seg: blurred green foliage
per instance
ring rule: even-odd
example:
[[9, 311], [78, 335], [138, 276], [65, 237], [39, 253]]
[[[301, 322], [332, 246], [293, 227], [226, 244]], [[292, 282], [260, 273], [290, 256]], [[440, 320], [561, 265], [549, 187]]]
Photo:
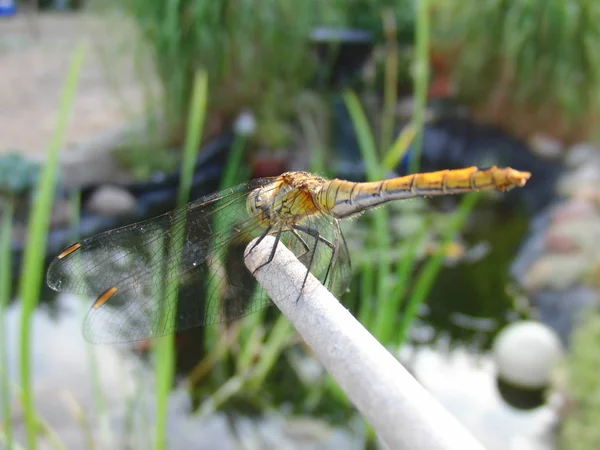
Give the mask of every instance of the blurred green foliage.
[[40, 165], [23, 157], [16, 152], [10, 152], [0, 156], [0, 193], [16, 195], [22, 194], [30, 190], [37, 184], [40, 172]]
[[[163, 89], [162, 101], [173, 139], [178, 142], [185, 134], [185, 121], [194, 73], [201, 68], [207, 72], [210, 89], [208, 107], [213, 123], [229, 125], [242, 110], [251, 110], [257, 117], [259, 123], [265, 118], [287, 122], [294, 111], [294, 100], [304, 88], [312, 72], [312, 60], [308, 58], [310, 29], [315, 24], [318, 0], [295, 1], [291, 0], [266, 0], [257, 5], [255, 1], [241, 0], [206, 1], [184, 0], [166, 2], [162, 0], [127, 0], [119, 3], [136, 22], [142, 39], [150, 50], [152, 60]], [[275, 129], [274, 141], [280, 143], [282, 126], [269, 126], [264, 136], [265, 145], [269, 146], [271, 137], [268, 130]]]
[[469, 100], [486, 101], [497, 87], [503, 87], [503, 93], [511, 102], [537, 109], [548, 108], [560, 108], [568, 117], [576, 118], [598, 109], [600, 86], [600, 4], [595, 0], [556, 0], [540, 1], [518, 0], [437, 0], [435, 9], [436, 17], [433, 34], [440, 46], [453, 46], [456, 58], [454, 65], [454, 76], [460, 96]]
[[398, 31], [406, 40], [412, 37], [414, 27], [413, 0], [306, 0], [301, 2], [293, 0], [263, 0], [258, 8], [254, 0], [224, 0], [211, 2], [184, 0], [166, 2], [162, 0], [127, 0], [115, 4], [124, 9], [136, 24], [144, 45], [144, 52], [148, 50], [162, 87], [162, 103], [171, 132], [172, 143], [179, 143], [185, 134], [185, 122], [193, 73], [200, 68], [207, 71], [211, 88], [208, 107], [209, 115], [209, 126], [226, 127], [244, 110], [251, 111], [257, 118], [257, 131], [256, 138], [262, 147], [279, 148], [289, 145], [293, 132], [292, 124], [296, 118], [298, 97], [309, 85], [316, 67], [310, 39], [311, 31], [318, 26], [360, 27], [371, 31], [375, 37], [383, 38], [382, 13], [386, 10], [395, 12]]
[[372, 33], [376, 41], [384, 41], [384, 29], [382, 15], [387, 11], [392, 11], [396, 22], [398, 40], [402, 42], [413, 42], [415, 27], [416, 0], [331, 0], [324, 2], [322, 20], [324, 25], [335, 25], [366, 30]]
[[600, 394], [600, 353], [597, 346], [600, 342], [600, 313], [596, 310], [586, 312], [583, 322], [579, 328], [575, 330], [571, 346], [571, 350], [562, 369], [566, 374], [565, 387], [574, 405], [572, 409], [565, 417], [559, 430], [558, 441], [558, 448], [562, 450], [590, 450], [600, 448]]
[[156, 172], [168, 173], [176, 169], [177, 162], [180, 155], [176, 152], [160, 146], [160, 143], [150, 143], [146, 146], [134, 143], [130, 145], [125, 144], [113, 150], [112, 154], [114, 158], [121, 167], [128, 169], [135, 180], [147, 180]]

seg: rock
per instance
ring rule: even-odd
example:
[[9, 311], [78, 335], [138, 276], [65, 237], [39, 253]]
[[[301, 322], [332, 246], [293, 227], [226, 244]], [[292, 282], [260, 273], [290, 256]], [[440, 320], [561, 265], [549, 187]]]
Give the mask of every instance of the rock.
[[583, 254], [587, 255], [591, 261], [596, 262], [600, 260], [600, 220], [596, 217], [589, 219], [572, 221], [555, 224], [550, 228], [548, 234], [557, 237], [566, 238], [572, 241], [577, 247], [581, 249]]
[[60, 198], [55, 200], [52, 208], [50, 220], [50, 224], [51, 228], [66, 227], [73, 223], [73, 216], [70, 205], [68, 201]]
[[563, 290], [543, 290], [535, 293], [530, 296], [530, 301], [532, 305], [537, 313], [536, 318], [543, 323], [549, 326], [557, 332], [566, 346], [569, 343], [571, 334], [581, 316], [581, 313], [588, 308], [600, 306], [600, 294], [591, 288], [583, 286], [577, 286]]
[[596, 194], [594, 198], [598, 196], [597, 192], [600, 191], [600, 166], [592, 165], [586, 165], [577, 169], [559, 180], [557, 188], [557, 192], [562, 196], [568, 198], [574, 197], [576, 193], [592, 189]]
[[524, 286], [527, 290], [531, 291], [543, 289], [549, 289], [564, 290], [580, 282], [589, 266], [589, 262], [583, 253], [577, 253], [575, 254], [555, 254], [545, 255], [541, 257], [531, 265], [522, 280]]
[[566, 154], [565, 163], [569, 168], [578, 168], [593, 162], [600, 165], [600, 149], [589, 143], [580, 143], [571, 147]]
[[397, 103], [395, 112], [398, 119], [401, 120], [411, 120], [413, 116], [414, 112], [414, 99], [411, 95], [411, 97], [405, 97], [399, 100]]
[[525, 279], [531, 266], [544, 254], [545, 248], [545, 241], [544, 236], [550, 220], [550, 212], [546, 209], [544, 212], [535, 216], [530, 225], [530, 231], [528, 236], [524, 243], [522, 244], [518, 254], [513, 261], [510, 268], [510, 274], [521, 286], [525, 286]]
[[550, 219], [552, 223], [570, 222], [574, 220], [589, 219], [593, 218], [599, 220], [600, 216], [598, 209], [593, 203], [578, 198], [569, 201], [563, 202], [556, 206], [552, 211]]
[[586, 186], [582, 186], [575, 190], [572, 194], [572, 199], [584, 201], [589, 202], [595, 204], [600, 204], [600, 184], [596, 183], [597, 184], [591, 184]]
[[564, 149], [563, 143], [556, 139], [541, 133], [536, 133], [529, 139], [529, 144], [533, 153], [545, 159], [557, 159], [562, 155], [563, 147]]
[[493, 345], [493, 352], [500, 378], [514, 385], [529, 388], [540, 388], [546, 386], [550, 380], [552, 370], [563, 354], [562, 344], [557, 334], [550, 328], [538, 322], [530, 321], [523, 321], [509, 325], [499, 333]]
[[249, 111], [242, 111], [235, 121], [233, 127], [235, 133], [247, 137], [252, 136], [255, 132], [257, 127], [256, 120], [255, 116]]
[[164, 121], [158, 116], [113, 128], [98, 134], [76, 146], [65, 149], [60, 153], [61, 163], [61, 172], [63, 176], [63, 183], [66, 188], [77, 188], [84, 186], [106, 183], [124, 183], [131, 182], [132, 174], [120, 167], [113, 154], [114, 150], [128, 146], [132, 148], [136, 145], [141, 146], [149, 145], [150, 136], [158, 141], [165, 141], [166, 131]]
[[550, 230], [544, 237], [545, 243], [545, 249], [551, 252], [556, 253], [572, 253], [578, 251], [580, 248], [579, 244], [572, 237], [563, 235], [555, 231]]
[[130, 214], [136, 209], [136, 201], [134, 196], [127, 191], [121, 188], [113, 186], [102, 186], [93, 193], [86, 205], [90, 212], [107, 217], [116, 217]]
[[594, 217], [589, 219], [565, 221], [554, 223], [545, 234], [544, 239], [546, 251], [558, 253], [572, 252], [579, 250], [593, 261], [599, 261], [596, 255], [600, 255], [600, 220], [595, 214]]

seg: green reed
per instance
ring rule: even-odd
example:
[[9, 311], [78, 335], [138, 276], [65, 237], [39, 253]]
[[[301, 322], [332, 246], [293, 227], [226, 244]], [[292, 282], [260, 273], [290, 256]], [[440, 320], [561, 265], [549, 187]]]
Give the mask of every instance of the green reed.
[[58, 153], [64, 142], [64, 137], [85, 53], [84, 44], [78, 44], [72, 59], [64, 85], [60, 103], [56, 128], [49, 146], [46, 162], [42, 170], [40, 181], [37, 187], [28, 227], [26, 240], [27, 245], [24, 251], [19, 294], [22, 302], [22, 309], [20, 343], [20, 361], [23, 408], [28, 450], [35, 450], [37, 446], [37, 427], [31, 382], [30, 356], [31, 336], [31, 317], [38, 302], [41, 285], [43, 281], [44, 260], [49, 223], [57, 179], [58, 165]]
[[[393, 265], [386, 256], [392, 247], [391, 231], [388, 225], [390, 216], [384, 207], [368, 213], [373, 215], [370, 235], [374, 235], [375, 250], [380, 256], [375, 264], [362, 262], [359, 267], [360, 285], [359, 319], [383, 343], [401, 343], [408, 327], [415, 317], [417, 308], [426, 298], [440, 269], [444, 256], [443, 251], [465, 221], [475, 201], [475, 196], [469, 195], [464, 198], [444, 236], [440, 251], [426, 261], [421, 270], [417, 271], [418, 251], [428, 236], [427, 220], [406, 246], [403, 255]], [[413, 144], [409, 167], [410, 174], [419, 170], [422, 142], [422, 131], [424, 126], [429, 74], [428, 60], [429, 48], [429, 34], [428, 1], [419, 1], [416, 13], [414, 76], [415, 108], [413, 121], [403, 128], [393, 142], [387, 136], [394, 125], [394, 110], [391, 106], [395, 101], [398, 71], [397, 47], [392, 42], [394, 38], [394, 24], [384, 11], [384, 29], [387, 41], [384, 80], [384, 106], [381, 119], [380, 149], [376, 147], [373, 134], [357, 96], [352, 93], [345, 93], [344, 98], [354, 126], [365, 165], [368, 180], [378, 180], [383, 178], [388, 170], [394, 170], [411, 144]], [[416, 277], [415, 284], [411, 285], [411, 279]], [[403, 312], [398, 326], [401, 307]]]
[[479, 197], [479, 193], [475, 192], [465, 195], [461, 201], [460, 205], [444, 232], [442, 243], [436, 253], [426, 261], [416, 277], [415, 283], [407, 300], [402, 316], [397, 334], [397, 344], [401, 345], [404, 343], [409, 326], [416, 317], [418, 308], [426, 299], [435, 281], [435, 279], [441, 268], [447, 247], [453, 241], [460, 230], [465, 223], [476, 202]]
[[405, 255], [399, 262], [396, 274], [396, 280], [391, 290], [393, 294], [385, 304], [385, 313], [378, 314], [374, 325], [375, 335], [381, 342], [386, 343], [391, 342], [394, 340], [392, 335], [399, 316], [398, 313], [402, 304], [402, 300], [408, 290], [410, 283], [410, 278], [418, 261], [417, 255], [417, 251], [426, 238], [428, 229], [425, 225], [413, 238], [407, 247]]
[[[219, 360], [223, 360], [227, 354], [234, 353], [226, 347], [231, 340], [231, 333], [234, 333], [239, 348], [234, 354], [234, 362], [235, 372], [228, 380], [224, 381], [224, 388], [211, 396], [205, 408], [216, 408], [232, 396], [238, 393], [243, 389], [250, 391], [256, 391], [261, 388], [266, 377], [270, 372], [295, 332], [284, 317], [279, 317], [269, 331], [265, 331], [265, 320], [266, 310], [261, 310], [242, 319], [235, 325], [229, 328], [219, 340], [214, 334], [214, 327], [208, 327], [206, 340], [208, 357], [198, 365], [203, 367], [202, 374], [208, 371], [207, 363], [216, 368]], [[221, 188], [232, 186], [247, 178], [248, 174], [245, 170], [240, 169], [244, 150], [247, 142], [247, 135], [237, 133], [225, 167], [224, 174], [220, 184]], [[214, 229], [218, 232], [226, 232], [229, 225], [217, 215], [215, 219]], [[225, 375], [224, 369], [220, 367], [221, 376]], [[260, 291], [256, 291], [255, 295], [260, 295]], [[257, 355], [261, 356], [255, 361]], [[199, 378], [194, 376], [195, 381]]]
[[12, 198], [7, 198], [4, 204], [0, 204], [0, 320], [0, 392], [3, 421], [2, 429], [5, 430], [4, 434], [3, 443], [6, 448], [10, 450], [13, 444], [12, 427], [12, 417], [10, 405], [11, 394], [10, 391], [8, 367], [8, 338], [5, 327], [6, 324], [4, 315], [9, 303], [11, 294], [12, 270], [11, 252], [12, 248], [12, 231], [13, 209], [13, 202]]
[[[189, 104], [190, 109], [188, 118], [186, 138], [176, 206], [183, 207], [188, 202], [192, 181], [196, 155], [200, 145], [206, 108], [207, 87], [207, 77], [205, 71], [197, 71], [195, 78], [191, 100]], [[169, 334], [156, 340], [155, 345], [156, 404], [155, 449], [166, 449], [166, 421], [168, 396], [173, 382], [175, 361], [174, 342], [174, 334]], [[160, 300], [172, 305], [177, 305], [177, 289], [179, 282], [178, 272], [180, 260], [178, 259], [184, 242], [186, 226], [186, 222], [182, 221], [179, 227], [170, 230], [169, 253], [177, 258], [169, 267], [166, 277], [170, 281], [166, 284], [164, 293], [168, 297]], [[172, 329], [177, 307], [166, 312], [160, 319], [166, 329]]]
[[[103, 442], [108, 442], [111, 436], [106, 417], [107, 410], [105, 398], [100, 377], [101, 372], [94, 345], [86, 341], [84, 344], [86, 353], [92, 392], [92, 399], [94, 404], [95, 412], [101, 423], [93, 428], [100, 430], [98, 434]], [[69, 198], [69, 213], [72, 232], [71, 231], [70, 242], [77, 242], [81, 240], [80, 229], [81, 207], [81, 192], [77, 189]], [[80, 421], [86, 438], [87, 448], [92, 449], [95, 447], [94, 438], [91, 429], [92, 427], [87, 419], [86, 411], [80, 410], [79, 412], [81, 417]], [[81, 302], [80, 307], [82, 322], [88, 312], [89, 306], [87, 302]], [[73, 255], [76, 261], [80, 258], [80, 254]]]
[[468, 0], [459, 2], [441, 2], [439, 18], [436, 22], [435, 36], [442, 48], [449, 45], [457, 48], [454, 76], [461, 97], [478, 102], [497, 97], [498, 87], [502, 88], [502, 96], [515, 104], [525, 106], [555, 117], [561, 113], [574, 120], [597, 114], [600, 103], [600, 33], [597, 25], [600, 20], [600, 4], [595, 0], [569, 0], [542, 2], [523, 0]]
[[395, 11], [391, 8], [387, 8], [382, 11], [383, 30], [385, 38], [386, 54], [384, 62], [384, 88], [383, 111], [381, 121], [380, 144], [380, 148], [385, 149], [390, 147], [393, 139], [395, 122], [395, 112], [398, 96], [397, 90], [399, 74], [399, 46], [397, 36], [397, 27]]
[[414, 113], [414, 122], [416, 129], [416, 135], [414, 140], [413, 153], [409, 161], [409, 173], [415, 173], [419, 171], [420, 163], [420, 157], [422, 149], [423, 129], [425, 122], [427, 99], [427, 93], [429, 81], [429, 43], [430, 37], [429, 14], [429, 0], [420, 0], [417, 2], [415, 35], [415, 54], [413, 62], [413, 71], [414, 81], [413, 79], [415, 108]]
[[[183, 129], [188, 110], [189, 95], [195, 69], [200, 66], [206, 70], [211, 89], [208, 95], [209, 111], [221, 119], [230, 120], [246, 108], [258, 116], [259, 138], [267, 148], [273, 146], [278, 137], [270, 134], [274, 128], [280, 129], [293, 114], [296, 98], [305, 87], [313, 72], [309, 35], [318, 20], [318, 0], [297, 1], [293, 0], [263, 0], [257, 9], [255, 0], [225, 0], [217, 1], [175, 0], [167, 2], [160, 0], [127, 0], [112, 3], [122, 9], [133, 19], [162, 88], [161, 104], [171, 135], [176, 139]], [[262, 124], [266, 125], [263, 133]]]
[[[356, 94], [350, 92], [344, 93], [344, 99], [354, 126], [362, 156], [364, 161], [366, 174], [369, 181], [375, 181], [380, 180], [384, 177], [384, 172], [378, 160], [378, 153], [374, 137], [364, 111]], [[373, 232], [375, 245], [380, 252], [385, 253], [390, 247], [388, 220], [389, 216], [386, 208], [379, 208], [369, 213], [373, 216]], [[384, 258], [380, 258], [377, 267], [377, 272], [376, 287], [377, 297], [382, 299], [387, 297], [387, 287], [385, 279], [385, 275], [389, 270], [389, 262]]]

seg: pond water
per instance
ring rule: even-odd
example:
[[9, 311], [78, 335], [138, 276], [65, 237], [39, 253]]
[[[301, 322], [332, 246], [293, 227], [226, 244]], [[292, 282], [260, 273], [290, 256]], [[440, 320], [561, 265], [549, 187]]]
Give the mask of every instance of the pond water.
[[[488, 351], [495, 336], [507, 324], [527, 314], [522, 295], [510, 275], [510, 267], [529, 229], [530, 215], [538, 212], [550, 199], [557, 169], [539, 170], [539, 162], [522, 146], [499, 135], [464, 122], [449, 121], [430, 126], [424, 136], [423, 170], [475, 165], [488, 165], [491, 155], [500, 155], [500, 161], [492, 158], [490, 162], [535, 172], [526, 189], [513, 190], [505, 203], [482, 203], [477, 205], [474, 223], [460, 238], [466, 257], [459, 262], [449, 260], [442, 268], [411, 331], [410, 344], [403, 347], [399, 357], [423, 385], [489, 449], [506, 449], [528, 444], [540, 449], [551, 448], [546, 431], [551, 427], [549, 407], [544, 405], [527, 411], [514, 408], [505, 402], [497, 385], [495, 368]], [[57, 294], [44, 287], [41, 303], [33, 317], [32, 369], [37, 410], [68, 448], [82, 448], [91, 436], [104, 444], [99, 448], [110, 448], [126, 443], [132, 448], [148, 448], [153, 435], [154, 407], [154, 376], [146, 345], [96, 346], [87, 344], [82, 335], [81, 325], [91, 300]], [[188, 393], [184, 378], [205, 355], [203, 329], [195, 329], [176, 337], [178, 381], [171, 394], [168, 413], [169, 449], [234, 449], [238, 438], [259, 448], [328, 448], [363, 448], [364, 429], [355, 413], [340, 412], [342, 403], [332, 399], [314, 414], [308, 414], [293, 405], [298, 398], [307, 396], [288, 362], [276, 364], [259, 399], [248, 406], [236, 398], [221, 410], [212, 411], [209, 396], [229, 380], [222, 375], [207, 376], [194, 396]], [[217, 144], [213, 150], [204, 153], [201, 173], [197, 174], [195, 197], [213, 191], [221, 174], [226, 143]], [[14, 301], [6, 314], [8, 345], [8, 366], [3, 368], [13, 382], [18, 383], [18, 367], [20, 304]], [[175, 197], [177, 180], [166, 180], [161, 191], [138, 186], [135, 192], [143, 214], [156, 213]], [[322, 368], [296, 344], [281, 360], [299, 359], [299, 364], [318, 375]], [[13, 413], [17, 435], [23, 432], [22, 415], [13, 389]], [[352, 164], [340, 177], [350, 179], [363, 169]], [[340, 139], [343, 150], [350, 151], [357, 140], [351, 136], [348, 140]], [[356, 148], [346, 161], [361, 161]], [[276, 310], [272, 307], [267, 318], [278, 317]], [[359, 258], [360, 247], [350, 257]], [[60, 238], [67, 239], [68, 229]]]
[[[444, 265], [411, 336], [413, 343], [402, 350], [401, 359], [432, 394], [480, 439], [487, 449], [507, 449], [522, 441], [543, 442], [546, 436], [539, 437], [548, 426], [548, 411], [546, 406], [526, 412], [516, 410], [505, 403], [498, 390], [493, 363], [487, 353], [493, 338], [502, 327], [522, 314], [516, 307], [518, 294], [509, 275], [509, 267], [528, 228], [528, 218], [516, 209], [495, 205], [477, 209], [477, 225], [463, 236], [466, 247], [479, 254], [470, 261]], [[81, 324], [90, 300], [64, 295], [55, 296], [46, 288], [44, 292], [45, 300], [34, 314], [32, 360], [36, 403], [40, 414], [69, 448], [82, 448], [88, 433], [101, 440], [126, 441], [136, 448], [147, 446], [152, 434], [154, 386], [152, 368], [142, 348], [129, 346], [95, 346], [85, 343], [81, 333]], [[278, 399], [273, 410], [267, 407], [260, 416], [232, 413], [230, 406], [222, 412], [214, 412], [188, 395], [181, 380], [172, 392], [169, 408], [169, 448], [200, 448], [223, 449], [235, 447], [236, 434], [247, 442], [251, 440], [289, 445], [293, 448], [342, 448], [359, 448], [364, 435], [348, 425], [356, 422], [356, 415], [345, 416], [346, 424], [330, 425], [320, 419], [301, 415], [278, 394], [265, 396]], [[192, 331], [178, 340], [178, 373], [186, 374], [203, 355], [201, 340], [202, 332]], [[9, 356], [7, 372], [12, 380], [18, 381], [18, 334], [20, 303], [14, 302], [6, 314]], [[283, 372], [268, 379], [284, 385], [292, 379]], [[17, 434], [22, 432], [18, 407], [15, 408]], [[203, 386], [204, 393], [216, 390], [220, 386]]]

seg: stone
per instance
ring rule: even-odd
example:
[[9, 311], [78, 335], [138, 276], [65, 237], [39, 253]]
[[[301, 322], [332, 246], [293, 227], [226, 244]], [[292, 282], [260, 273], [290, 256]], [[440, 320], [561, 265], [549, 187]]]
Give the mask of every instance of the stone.
[[555, 240], [559, 239], [572, 241], [573, 245], [580, 249], [583, 254], [593, 261], [598, 259], [600, 254], [600, 222], [595, 216], [594, 218], [582, 220], [575, 220], [568, 222], [561, 222], [552, 225], [546, 235]]
[[93, 193], [86, 205], [87, 209], [91, 212], [106, 217], [117, 217], [130, 214], [136, 209], [136, 200], [134, 196], [124, 189], [114, 186], [102, 186]]
[[120, 166], [114, 155], [115, 149], [132, 148], [139, 146], [149, 146], [151, 142], [162, 142], [166, 140], [166, 127], [164, 121], [157, 115], [131, 123], [112, 128], [92, 136], [79, 144], [63, 150], [60, 154], [61, 173], [63, 177], [63, 186], [69, 189], [105, 183], [123, 184], [132, 182], [132, 174]]
[[524, 287], [530, 291], [534, 291], [542, 289], [549, 289], [564, 290], [580, 282], [583, 278], [589, 266], [589, 262], [585, 255], [581, 253], [573, 254], [555, 254], [545, 255], [541, 257], [530, 266], [522, 280]]
[[529, 144], [533, 153], [545, 159], [557, 159], [561, 157], [564, 146], [563, 143], [556, 139], [541, 133], [535, 133], [529, 140]]
[[567, 151], [564, 161], [567, 167], [572, 168], [578, 168], [593, 162], [600, 165], [600, 149], [589, 143], [580, 143], [573, 146]]
[[575, 220], [588, 219], [593, 219], [600, 220], [600, 215], [597, 207], [593, 203], [580, 198], [576, 198], [559, 204], [552, 211], [550, 219], [552, 223], [571, 222]]
[[414, 111], [414, 97], [404, 97], [397, 102], [396, 109], [395, 113], [398, 119], [403, 120], [408, 120], [412, 119]]
[[572, 253], [578, 251], [580, 247], [576, 240], [570, 236], [566, 236], [551, 230], [544, 236], [545, 242], [545, 247], [547, 251], [555, 253]]
[[555, 330], [559, 335], [564, 345], [568, 345], [573, 331], [577, 326], [585, 310], [591, 308], [597, 308], [600, 304], [600, 295], [597, 291], [590, 287], [584, 286], [574, 286], [564, 290], [541, 290], [530, 295], [530, 302], [536, 313], [536, 318], [543, 323]]
[[600, 190], [600, 165], [598, 166], [591, 164], [580, 167], [559, 180], [557, 188], [557, 192], [562, 196], [568, 198], [572, 197], [583, 189], [591, 189]]
[[55, 200], [52, 208], [50, 220], [50, 224], [51, 228], [66, 227], [72, 224], [73, 220], [73, 214], [72, 216], [71, 206], [67, 200], [60, 198]]
[[521, 321], [509, 325], [500, 332], [493, 343], [493, 352], [500, 378], [514, 385], [529, 388], [543, 388], [550, 382], [552, 371], [563, 355], [563, 348], [559, 336], [549, 327], [541, 323], [533, 321]]
[[588, 202], [592, 203], [597, 205], [600, 204], [600, 184], [596, 183], [591, 185], [581, 186], [572, 192], [572, 199], [577, 200]]

